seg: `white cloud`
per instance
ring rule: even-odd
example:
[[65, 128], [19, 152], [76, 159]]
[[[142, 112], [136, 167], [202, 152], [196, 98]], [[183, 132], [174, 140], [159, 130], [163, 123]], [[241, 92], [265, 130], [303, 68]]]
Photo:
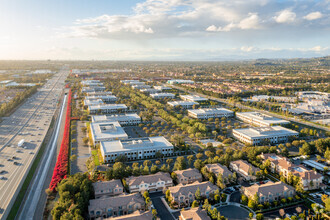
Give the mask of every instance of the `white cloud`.
[[206, 31], [214, 32], [219, 30], [218, 29], [215, 25], [214, 25], [212, 25], [208, 27], [207, 26]]
[[255, 49], [253, 46], [244, 46], [240, 48], [242, 49], [241, 50], [245, 52], [250, 52]]
[[278, 15], [274, 17], [275, 21], [278, 23], [291, 23], [295, 21], [296, 15], [296, 14], [289, 9], [284, 9], [286, 10], [283, 10], [279, 12], [278, 11]]
[[259, 27], [259, 18], [258, 14], [254, 13], [250, 13], [248, 17], [240, 21], [239, 25], [238, 25], [241, 29], [245, 30], [246, 29], [258, 29]]
[[260, 25], [260, 20], [258, 14], [254, 13], [249, 13], [249, 15], [248, 17], [243, 19], [238, 23], [236, 24], [232, 22], [222, 27], [221, 26], [217, 27], [214, 25], [212, 25], [207, 28], [206, 27], [206, 31], [215, 32], [226, 32], [230, 31], [234, 29], [239, 29], [246, 30], [253, 29], [257, 29], [261, 28]]
[[[103, 15], [96, 17], [81, 19], [77, 20], [69, 29], [68, 33], [62, 34], [62, 36], [70, 37], [91, 38], [111, 39], [140, 41], [152, 39], [192, 37], [196, 38], [208, 36], [206, 32], [232, 32], [233, 36], [243, 31], [248, 31], [258, 36], [259, 32], [252, 32], [256, 30], [264, 29], [270, 32], [276, 32], [277, 27], [272, 24], [274, 20], [282, 26], [292, 23], [298, 28], [303, 22], [293, 22], [297, 19], [294, 10], [301, 14], [301, 9], [294, 5], [294, 1], [285, 4], [267, 0], [251, 0], [247, 1], [235, 0], [227, 1], [229, 0], [145, 0], [144, 2], [136, 4], [133, 8], [133, 13], [129, 15]], [[305, 19], [315, 19], [319, 15], [312, 12], [306, 16], [303, 21], [307, 22]], [[320, 22], [318, 26], [325, 26], [326, 22]], [[313, 7], [314, 11], [318, 7]]]
[[321, 12], [317, 11], [316, 12], [312, 12], [308, 14], [305, 16], [304, 15], [304, 19], [309, 20], [314, 20], [322, 18], [322, 16], [323, 16]]

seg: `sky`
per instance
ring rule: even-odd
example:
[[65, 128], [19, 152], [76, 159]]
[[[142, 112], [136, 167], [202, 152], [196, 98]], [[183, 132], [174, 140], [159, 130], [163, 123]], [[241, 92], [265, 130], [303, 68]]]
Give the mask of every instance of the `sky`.
[[73, 0], [0, 0], [0, 59], [24, 59], [89, 60], [129, 60], [204, 61], [233, 60], [263, 58], [287, 58], [328, 56], [330, 51], [330, 0], [207, 0]]

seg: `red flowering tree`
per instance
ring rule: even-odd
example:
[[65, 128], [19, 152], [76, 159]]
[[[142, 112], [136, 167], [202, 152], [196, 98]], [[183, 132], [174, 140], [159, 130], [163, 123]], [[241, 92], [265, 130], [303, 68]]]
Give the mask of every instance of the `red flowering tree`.
[[68, 100], [66, 114], [65, 125], [64, 129], [63, 136], [59, 153], [55, 167], [54, 167], [52, 179], [49, 188], [50, 189], [54, 192], [56, 191], [56, 187], [59, 182], [66, 177], [68, 169], [69, 151], [69, 146], [70, 130], [71, 110], [71, 101], [72, 95], [71, 88], [68, 94]]

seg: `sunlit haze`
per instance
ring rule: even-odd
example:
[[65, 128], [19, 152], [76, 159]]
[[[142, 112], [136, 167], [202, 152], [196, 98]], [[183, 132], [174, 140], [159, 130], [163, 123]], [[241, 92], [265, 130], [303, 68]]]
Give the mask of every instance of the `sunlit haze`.
[[330, 0], [317, 1], [251, 0], [246, 1], [236, 0], [149, 0], [143, 1], [129, 0], [125, 1], [105, 0], [30, 0], [2, 0], [0, 8], [0, 59], [62, 59], [141, 60], [230, 60], [260, 58], [274, 58], [315, 57], [328, 55], [330, 50], [330, 18], [329, 14], [330, 6]]

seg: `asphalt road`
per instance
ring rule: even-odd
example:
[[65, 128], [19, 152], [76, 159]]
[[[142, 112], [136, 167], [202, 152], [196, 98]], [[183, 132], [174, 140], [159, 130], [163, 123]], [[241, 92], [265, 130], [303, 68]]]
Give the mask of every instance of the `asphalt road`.
[[51, 161], [56, 152], [57, 146], [57, 141], [59, 136], [61, 125], [62, 120], [65, 116], [65, 104], [67, 100], [67, 96], [65, 94], [61, 108], [60, 114], [56, 123], [54, 132], [52, 136], [51, 140], [50, 140], [43, 158], [38, 170], [37, 170], [32, 184], [31, 185], [25, 200], [28, 201], [24, 205], [18, 219], [42, 219], [42, 216], [35, 216], [35, 212], [41, 195], [41, 193], [45, 193], [43, 190], [43, 186], [47, 177], [47, 173], [52, 171], [50, 169]]
[[152, 202], [152, 203], [157, 211], [157, 213], [158, 217], [162, 220], [173, 220], [175, 219], [172, 214], [171, 214], [163, 203], [161, 199], [165, 195], [161, 192], [157, 192], [153, 193], [149, 193], [151, 194], [149, 195]]
[[[60, 96], [63, 90], [68, 71], [61, 71], [54, 75], [43, 87], [39, 89], [37, 93], [28, 98], [13, 114], [8, 117], [4, 118], [0, 125], [0, 170], [6, 173], [2, 175], [5, 179], [0, 181], [0, 219], [6, 219], [9, 212], [23, 183], [26, 176], [40, 148], [41, 144], [44, 139], [53, 117]], [[21, 139], [25, 139], [25, 143], [22, 147], [18, 147], [17, 144]]]
[[329, 131], [330, 131], [330, 129], [323, 126], [317, 125], [313, 123], [309, 122], [306, 122], [299, 119], [295, 118], [288, 117], [272, 113], [268, 111], [256, 109], [251, 107], [239, 104], [235, 104], [228, 102], [228, 100], [205, 95], [200, 93], [195, 92], [191, 92], [185, 89], [174, 85], [169, 85], [172, 87], [179, 90], [184, 91], [190, 94], [197, 95], [203, 97], [223, 103], [236, 106], [243, 109], [247, 109], [253, 111], [255, 111], [266, 114], [276, 117], [295, 122], [308, 126], [317, 128], [322, 130]]
[[218, 211], [220, 211], [221, 215], [226, 217], [227, 218], [231, 220], [236, 220], [249, 219], [249, 212], [243, 208], [232, 205], [227, 205], [229, 206], [223, 206], [218, 208]]

